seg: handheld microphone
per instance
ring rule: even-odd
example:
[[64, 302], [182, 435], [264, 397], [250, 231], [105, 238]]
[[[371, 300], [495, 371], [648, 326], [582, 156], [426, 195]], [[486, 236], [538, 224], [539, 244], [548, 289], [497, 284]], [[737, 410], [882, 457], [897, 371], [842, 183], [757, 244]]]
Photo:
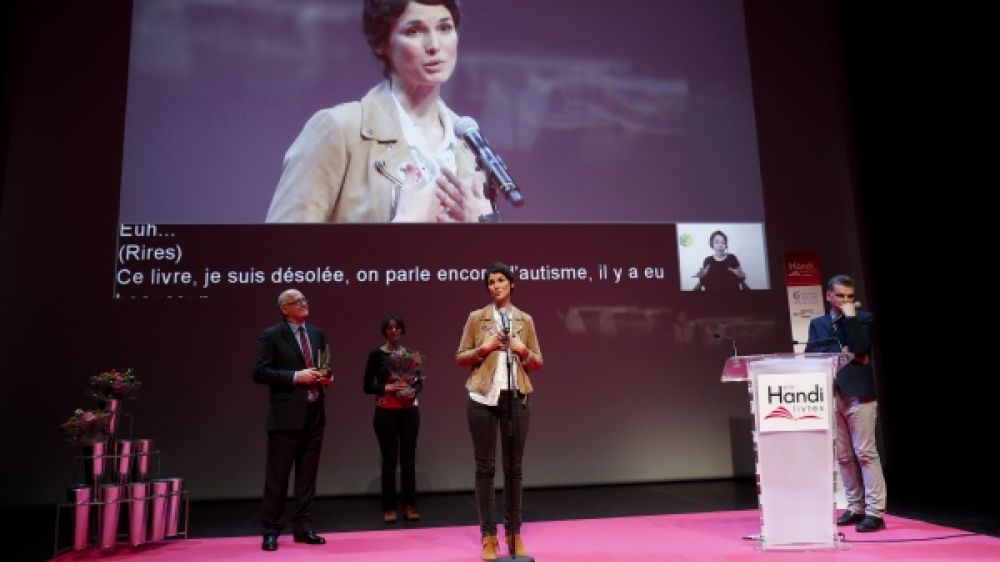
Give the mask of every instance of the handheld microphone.
[[511, 177], [502, 159], [495, 153], [481, 133], [477, 123], [473, 118], [467, 116], [459, 119], [454, 125], [454, 134], [463, 140], [475, 154], [480, 168], [486, 173], [489, 179], [505, 196], [513, 206], [518, 207], [524, 204], [524, 198]]
[[738, 354], [736, 338], [732, 337], [726, 336], [720, 333], [714, 333], [713, 336], [717, 339], [725, 339], [731, 343], [733, 352], [733, 356], [738, 356]]
[[501, 326], [505, 336], [509, 336], [510, 330], [510, 320], [506, 309], [501, 309], [499, 312], [501, 322]]

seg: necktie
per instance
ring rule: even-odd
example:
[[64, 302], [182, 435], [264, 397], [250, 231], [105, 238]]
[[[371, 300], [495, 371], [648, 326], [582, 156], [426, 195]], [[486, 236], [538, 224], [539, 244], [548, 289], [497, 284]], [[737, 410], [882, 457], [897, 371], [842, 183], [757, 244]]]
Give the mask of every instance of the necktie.
[[306, 368], [312, 368], [314, 367], [310, 345], [304, 326], [299, 326], [299, 338], [302, 352], [305, 362]]
[[833, 323], [833, 332], [835, 337], [839, 343], [843, 347], [846, 343], [846, 334], [843, 329], [843, 315], [840, 315]]
[[[306, 367], [311, 369], [314, 366], [311, 349], [307, 335], [304, 326], [299, 326], [299, 338], [302, 352], [305, 362]], [[312, 402], [318, 399], [319, 395], [319, 392], [316, 385], [309, 385], [307, 392], [307, 401]]]

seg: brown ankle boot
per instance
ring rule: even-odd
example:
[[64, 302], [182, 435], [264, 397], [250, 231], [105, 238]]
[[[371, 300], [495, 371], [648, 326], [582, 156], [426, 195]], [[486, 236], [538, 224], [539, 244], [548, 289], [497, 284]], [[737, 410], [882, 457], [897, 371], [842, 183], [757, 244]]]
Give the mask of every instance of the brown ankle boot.
[[421, 516], [413, 506], [409, 505], [404, 507], [403, 514], [403, 518], [408, 521], [416, 521], [420, 520]]
[[510, 557], [515, 557], [528, 556], [526, 550], [522, 541], [521, 534], [517, 533], [504, 536], [507, 545]]
[[483, 550], [482, 555], [483, 560], [488, 561], [495, 561], [498, 556], [498, 541], [496, 535], [487, 535], [482, 537]]

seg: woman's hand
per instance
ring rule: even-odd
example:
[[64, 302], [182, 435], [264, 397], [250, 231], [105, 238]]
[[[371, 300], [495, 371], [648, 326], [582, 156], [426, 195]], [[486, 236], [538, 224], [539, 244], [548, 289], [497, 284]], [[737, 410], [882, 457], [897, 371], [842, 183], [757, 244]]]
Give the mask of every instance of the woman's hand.
[[494, 332], [485, 338], [479, 349], [479, 353], [480, 357], [484, 357], [493, 351], [498, 349], [502, 350], [506, 350], [506, 343], [504, 337], [498, 332]]
[[708, 267], [704, 267], [700, 269], [691, 277], [702, 278], [706, 275], [708, 271]]
[[436, 222], [442, 211], [436, 185], [421, 185], [422, 174], [418, 166], [412, 162], [406, 164], [404, 170], [404, 180], [402, 186], [399, 190], [397, 210], [392, 222]]
[[742, 267], [739, 267], [735, 268], [729, 268], [729, 269], [734, 275], [740, 279], [745, 279], [746, 275], [744, 271], [743, 272]]
[[404, 389], [408, 387], [408, 384], [402, 381], [395, 381], [397, 382], [386, 383], [384, 387], [384, 392], [387, 393], [399, 391]]
[[436, 181], [436, 194], [440, 203], [441, 211], [436, 219], [440, 222], [478, 222], [479, 216], [490, 212], [489, 203], [485, 198], [477, 196], [470, 185], [462, 182], [457, 176], [448, 169], [442, 168], [442, 175]]
[[520, 357], [525, 358], [530, 351], [520, 338], [515, 332], [509, 339], [511, 350]]

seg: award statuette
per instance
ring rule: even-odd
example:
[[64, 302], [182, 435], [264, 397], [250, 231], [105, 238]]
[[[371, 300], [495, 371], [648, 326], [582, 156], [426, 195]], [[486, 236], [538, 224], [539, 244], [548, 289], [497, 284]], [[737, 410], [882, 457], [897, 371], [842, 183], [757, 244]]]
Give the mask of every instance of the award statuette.
[[330, 368], [330, 349], [328, 344], [316, 352], [315, 370], [320, 372], [320, 376], [325, 380], [322, 382], [328, 382], [333, 380], [332, 370]]

